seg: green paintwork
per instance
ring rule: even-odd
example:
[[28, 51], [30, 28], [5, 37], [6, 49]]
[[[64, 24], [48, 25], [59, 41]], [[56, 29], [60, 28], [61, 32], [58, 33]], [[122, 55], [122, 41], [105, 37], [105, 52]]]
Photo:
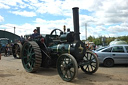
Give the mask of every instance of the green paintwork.
[[22, 58], [22, 62], [24, 67], [26, 70], [26, 71], [31, 72], [33, 69], [33, 67], [35, 63], [35, 54], [33, 49], [31, 45], [28, 43], [29, 44], [25, 44], [27, 45], [23, 47], [25, 48], [22, 49], [24, 49], [22, 53], [23, 54]]
[[66, 34], [62, 34], [60, 37], [61, 41], [67, 41], [67, 37], [68, 33], [64, 33]]
[[52, 51], [56, 53], [56, 52], [61, 54], [65, 53], [69, 53], [70, 55], [70, 44], [57, 44], [59, 45], [55, 45], [50, 47], [52, 50]]
[[59, 58], [57, 62], [57, 69], [60, 76], [64, 81], [68, 81], [68, 82], [74, 79], [76, 76], [78, 72], [78, 67], [77, 63], [75, 59], [72, 55], [65, 53], [66, 54], [62, 54]]

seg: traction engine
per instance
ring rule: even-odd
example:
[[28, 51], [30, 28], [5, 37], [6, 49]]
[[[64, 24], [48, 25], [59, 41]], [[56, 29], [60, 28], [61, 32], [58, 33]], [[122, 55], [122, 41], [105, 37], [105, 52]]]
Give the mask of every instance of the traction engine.
[[[91, 74], [96, 72], [99, 66], [99, 63], [97, 57], [93, 52], [86, 50], [85, 44], [81, 41], [79, 35], [80, 35], [79, 30], [79, 15], [78, 13], [79, 9], [80, 8], [77, 7], [73, 8], [73, 16], [74, 28], [74, 32], [73, 32], [68, 29], [68, 31], [66, 32], [59, 29], [54, 29], [51, 33], [46, 35], [43, 37], [39, 37], [31, 41], [25, 42], [23, 45], [21, 53], [21, 57], [23, 66], [27, 72], [31, 72], [29, 73], [36, 72], [41, 67], [47, 68], [50, 67], [56, 67], [59, 75], [65, 81], [71, 81], [76, 77], [78, 72], [78, 68], [81, 68], [82, 71], [86, 73]], [[64, 28], [65, 29], [66, 29], [65, 25]], [[58, 33], [59, 31], [59, 35]]]

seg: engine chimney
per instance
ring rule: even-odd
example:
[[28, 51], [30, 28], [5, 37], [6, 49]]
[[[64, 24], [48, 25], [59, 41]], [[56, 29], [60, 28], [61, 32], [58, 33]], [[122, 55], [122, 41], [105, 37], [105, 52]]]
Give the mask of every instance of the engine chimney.
[[79, 8], [78, 7], [74, 7], [73, 9], [72, 7], [73, 13], [73, 17], [74, 29], [75, 36], [74, 37], [75, 41], [79, 41], [80, 39], [79, 33], [80, 35], [79, 28]]

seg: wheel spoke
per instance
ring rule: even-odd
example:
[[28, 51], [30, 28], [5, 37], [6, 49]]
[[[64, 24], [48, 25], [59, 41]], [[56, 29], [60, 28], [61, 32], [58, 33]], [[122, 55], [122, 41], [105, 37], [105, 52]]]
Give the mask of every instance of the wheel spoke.
[[32, 48], [30, 44], [28, 47], [28, 52], [31, 53]]
[[73, 76], [72, 73], [75, 73], [73, 71], [69, 70], [70, 76], [72, 77]]
[[24, 51], [27, 52], [28, 52], [28, 49], [25, 48]]
[[95, 58], [94, 56], [91, 60], [91, 61], [94, 60], [95, 60]]
[[88, 65], [85, 65], [84, 68], [85, 69], [87, 70], [88, 69]]
[[94, 56], [91, 60], [91, 63], [96, 63], [96, 60]]
[[67, 71], [68, 79], [70, 79], [72, 77], [70, 73], [70, 70]]
[[35, 61], [35, 58], [32, 57], [31, 60]]
[[30, 52], [31, 54], [33, 49], [31, 47]]
[[90, 71], [89, 66], [90, 65], [87, 65], [88, 71]]
[[67, 73], [66, 69], [65, 72], [64, 77], [66, 77]]
[[93, 65], [90, 66], [96, 68], [96, 64], [95, 66]]
[[64, 57], [63, 61], [67, 66], [66, 62], [65, 58]]
[[35, 62], [36, 61], [31, 60], [30, 62], [30, 66], [33, 67]]
[[91, 53], [90, 59], [91, 61], [92, 55]]
[[30, 66], [29, 64], [31, 63], [27, 62], [25, 65], [28, 69]]
[[32, 48], [31, 44], [30, 46], [29, 44], [28, 49], [29, 53]]
[[23, 59], [26, 59], [27, 57], [28, 56], [23, 56]]
[[94, 70], [92, 65], [90, 65], [93, 72], [93, 70]]
[[64, 61], [66, 65], [68, 65], [67, 61], [68, 62], [66, 59], [68, 58], [64, 58]]
[[91, 63], [96, 63], [96, 61], [91, 61]]
[[27, 58], [27, 62], [29, 62], [30, 64], [31, 59], [29, 58]]
[[88, 61], [88, 52], [86, 58]]

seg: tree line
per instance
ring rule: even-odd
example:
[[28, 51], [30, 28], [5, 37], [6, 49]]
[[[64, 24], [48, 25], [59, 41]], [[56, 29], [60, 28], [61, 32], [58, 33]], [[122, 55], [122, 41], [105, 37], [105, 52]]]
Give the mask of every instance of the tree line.
[[[124, 36], [116, 37], [108, 37], [100, 36], [97, 38], [96, 38], [93, 36], [89, 36], [87, 40], [90, 42], [94, 42], [95, 45], [104, 45], [102, 44], [107, 45], [109, 45], [110, 42], [116, 40], [114, 39], [119, 39], [127, 42], [128, 44], [128, 36]], [[82, 41], [87, 41], [85, 40], [84, 40]]]

